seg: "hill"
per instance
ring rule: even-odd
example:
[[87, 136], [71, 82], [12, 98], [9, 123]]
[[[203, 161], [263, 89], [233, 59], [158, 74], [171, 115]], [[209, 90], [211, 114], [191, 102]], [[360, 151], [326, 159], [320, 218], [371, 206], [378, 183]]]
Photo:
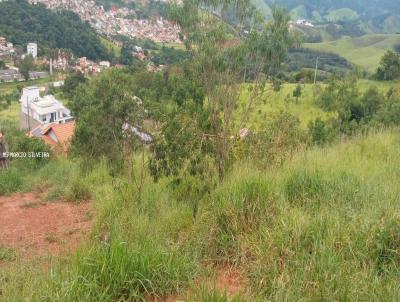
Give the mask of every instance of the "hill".
[[400, 43], [400, 35], [372, 34], [354, 38], [347, 38], [334, 41], [318, 43], [306, 43], [304, 46], [311, 49], [321, 51], [335, 53], [345, 58], [354, 64], [368, 71], [375, 71], [383, 55], [387, 49], [391, 49], [396, 45]]
[[354, 0], [350, 1], [344, 0], [263, 0], [268, 6], [275, 5], [284, 6], [294, 14], [299, 17], [312, 19], [316, 21], [343, 20], [356, 19], [354, 18], [371, 19], [379, 16], [390, 15], [400, 16], [400, 3], [395, 0], [386, 0], [382, 1], [374, 0]]
[[58, 48], [71, 49], [76, 56], [85, 56], [93, 60], [108, 59], [110, 56], [100, 39], [91, 27], [86, 23], [82, 22], [78, 15], [68, 11], [50, 11], [40, 4], [32, 5], [23, 0], [0, 2], [0, 35], [5, 37], [16, 45], [24, 49], [27, 43], [35, 41], [39, 44], [39, 49], [42, 53], [49, 48]]

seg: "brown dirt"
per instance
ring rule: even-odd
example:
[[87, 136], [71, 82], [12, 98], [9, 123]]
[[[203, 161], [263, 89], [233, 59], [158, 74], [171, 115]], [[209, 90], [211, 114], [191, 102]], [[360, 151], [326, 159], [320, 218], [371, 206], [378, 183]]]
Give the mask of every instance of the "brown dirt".
[[234, 296], [243, 292], [246, 287], [247, 281], [248, 281], [238, 269], [233, 267], [221, 267], [217, 269], [216, 288], [222, 293], [226, 292], [229, 298], [230, 297]]
[[0, 247], [14, 248], [23, 259], [27, 259], [37, 256], [59, 256], [76, 249], [80, 241], [90, 229], [91, 225], [91, 211], [89, 203], [76, 204], [63, 202], [57, 202], [51, 203], [43, 202], [37, 194], [33, 193], [26, 193], [0, 197]]

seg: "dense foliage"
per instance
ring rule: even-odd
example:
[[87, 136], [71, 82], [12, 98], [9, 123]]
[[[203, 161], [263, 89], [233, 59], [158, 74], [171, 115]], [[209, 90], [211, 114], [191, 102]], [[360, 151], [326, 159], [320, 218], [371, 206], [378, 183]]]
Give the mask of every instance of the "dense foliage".
[[41, 4], [31, 5], [26, 0], [17, 0], [15, 1], [4, 1], [0, 3], [0, 34], [4, 36], [11, 42], [24, 49], [29, 42], [37, 42], [40, 50], [43, 55], [47, 48], [57, 48], [70, 49], [77, 56], [85, 56], [93, 60], [110, 59], [110, 55], [102, 44], [99, 38], [94, 31], [87, 23], [82, 22], [78, 15], [69, 11], [51, 11], [47, 9]]
[[392, 80], [396, 79], [400, 77], [400, 53], [397, 53], [390, 50], [388, 50], [382, 58], [381, 61], [379, 68], [377, 69], [376, 76], [379, 80]]

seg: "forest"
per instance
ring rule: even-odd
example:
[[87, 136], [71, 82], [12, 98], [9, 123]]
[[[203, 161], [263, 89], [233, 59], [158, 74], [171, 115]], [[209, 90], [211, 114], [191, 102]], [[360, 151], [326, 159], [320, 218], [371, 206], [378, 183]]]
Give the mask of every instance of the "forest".
[[68, 11], [50, 11], [40, 4], [35, 5], [31, 5], [25, 0], [18, 0], [14, 1], [4, 1], [0, 3], [0, 35], [5, 36], [8, 40], [24, 50], [29, 42], [38, 42], [39, 50], [42, 54], [48, 50], [54, 48], [70, 49], [76, 56], [80, 57], [85, 56], [90, 59], [97, 61], [97, 60], [110, 59], [112, 55], [108, 53], [95, 32], [89, 25], [81, 21], [78, 15]]

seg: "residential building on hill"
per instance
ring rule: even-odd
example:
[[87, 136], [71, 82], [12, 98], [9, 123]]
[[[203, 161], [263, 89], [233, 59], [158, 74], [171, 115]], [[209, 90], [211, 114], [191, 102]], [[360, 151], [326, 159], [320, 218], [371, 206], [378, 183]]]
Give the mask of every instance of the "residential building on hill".
[[70, 110], [65, 107], [61, 102], [55, 99], [53, 95], [48, 95], [41, 97], [39, 92], [39, 88], [35, 86], [31, 87], [27, 87], [23, 89], [23, 93], [20, 100], [21, 105], [20, 120], [20, 128], [31, 130], [41, 125], [44, 126], [55, 123], [60, 124], [66, 123], [75, 120], [71, 115]]
[[31, 55], [32, 57], [36, 59], [38, 54], [38, 48], [37, 43], [29, 43], [27, 46], [27, 55]]

